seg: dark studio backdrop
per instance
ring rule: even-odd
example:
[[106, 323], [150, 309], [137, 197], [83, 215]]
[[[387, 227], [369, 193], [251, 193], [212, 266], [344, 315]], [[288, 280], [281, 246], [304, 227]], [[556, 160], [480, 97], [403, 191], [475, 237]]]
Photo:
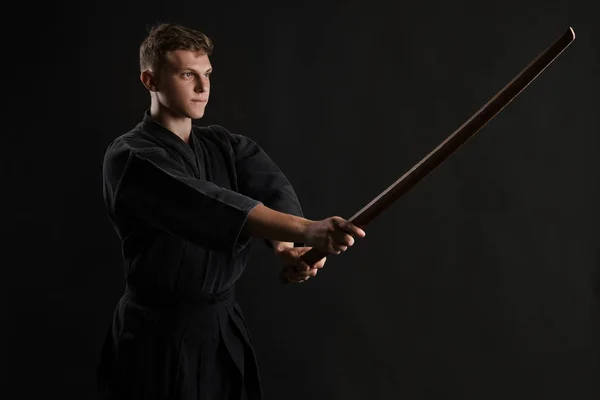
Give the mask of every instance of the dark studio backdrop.
[[5, 196], [8, 243], [3, 263], [5, 292], [4, 399], [94, 399], [95, 368], [103, 338], [124, 285], [119, 242], [109, 223], [102, 201], [101, 161], [108, 142], [135, 126], [149, 105], [149, 96], [139, 81], [138, 48], [149, 27], [156, 22], [177, 22], [206, 32], [215, 42], [211, 98], [205, 117], [196, 124], [218, 124], [256, 140], [286, 174], [298, 194], [307, 218], [350, 217], [434, 148], [571, 25], [578, 36], [574, 43], [513, 102], [461, 149], [366, 228], [367, 237], [341, 256], [332, 256], [317, 277], [301, 285], [280, 285], [277, 260], [260, 241], [255, 241], [252, 260], [238, 284], [237, 294], [255, 343], [266, 400], [377, 399], [599, 399], [599, 187], [600, 32], [592, 1], [408, 2], [362, 0], [266, 6], [255, 2], [100, 2], [68, 7], [50, 4], [23, 9], [23, 29], [35, 35], [6, 53], [12, 76], [5, 83], [15, 90], [6, 118], [15, 124], [6, 130], [10, 143], [4, 150], [11, 192]]

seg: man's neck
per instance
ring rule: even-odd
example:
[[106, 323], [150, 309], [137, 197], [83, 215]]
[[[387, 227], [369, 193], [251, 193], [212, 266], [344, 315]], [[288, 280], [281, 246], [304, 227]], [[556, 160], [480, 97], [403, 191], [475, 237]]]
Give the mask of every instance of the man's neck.
[[169, 110], [156, 104], [151, 105], [150, 113], [151, 117], [157, 122], [181, 138], [184, 142], [189, 143], [189, 138], [192, 126], [192, 120], [189, 118], [174, 116], [172, 112]]

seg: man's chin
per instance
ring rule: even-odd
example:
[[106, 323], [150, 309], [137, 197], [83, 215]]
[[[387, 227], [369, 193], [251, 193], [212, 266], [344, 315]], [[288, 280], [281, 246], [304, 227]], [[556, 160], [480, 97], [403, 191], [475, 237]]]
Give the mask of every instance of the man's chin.
[[193, 119], [200, 119], [204, 116], [204, 112], [193, 112], [191, 113], [190, 114], [190, 118]]

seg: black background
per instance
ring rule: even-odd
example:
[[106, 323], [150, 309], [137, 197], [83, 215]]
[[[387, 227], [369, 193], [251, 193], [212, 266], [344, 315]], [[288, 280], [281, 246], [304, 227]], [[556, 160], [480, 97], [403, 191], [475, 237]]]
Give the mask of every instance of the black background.
[[458, 152], [366, 228], [368, 235], [344, 255], [330, 258], [320, 275], [302, 285], [279, 285], [277, 259], [257, 240], [252, 260], [236, 291], [256, 346], [266, 399], [594, 399], [600, 397], [598, 339], [600, 178], [598, 109], [600, 30], [592, 1], [408, 2], [362, 0], [271, 4], [248, 2], [91, 2], [78, 5], [20, 4], [17, 12], [5, 15], [4, 37], [5, 137], [3, 154], [6, 161], [4, 285], [4, 398], [93, 399], [94, 375], [101, 343], [124, 285], [119, 243], [102, 205], [101, 164], [106, 144], [138, 123], [150, 99], [139, 80], [138, 47], [152, 24], [173, 21], [206, 32], [215, 42], [211, 99], [201, 125], [215, 123], [256, 140], [286, 174], [298, 193], [307, 218], [320, 219], [333, 215], [350, 217], [411, 167], [482, 106], [540, 52], [572, 26], [578, 38], [545, 72]]

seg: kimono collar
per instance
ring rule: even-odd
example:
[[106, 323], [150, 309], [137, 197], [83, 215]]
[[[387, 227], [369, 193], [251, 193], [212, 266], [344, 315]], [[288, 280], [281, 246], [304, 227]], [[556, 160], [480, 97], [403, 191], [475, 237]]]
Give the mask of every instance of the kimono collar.
[[193, 150], [194, 141], [193, 128], [191, 133], [190, 131], [189, 145], [177, 135], [159, 123], [151, 117], [149, 108], [145, 112], [142, 124], [142, 130], [152, 135], [161, 141], [165, 145], [179, 152], [190, 165], [195, 169], [197, 168], [195, 153]]

